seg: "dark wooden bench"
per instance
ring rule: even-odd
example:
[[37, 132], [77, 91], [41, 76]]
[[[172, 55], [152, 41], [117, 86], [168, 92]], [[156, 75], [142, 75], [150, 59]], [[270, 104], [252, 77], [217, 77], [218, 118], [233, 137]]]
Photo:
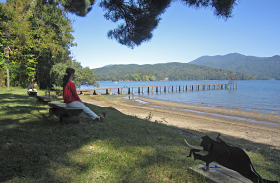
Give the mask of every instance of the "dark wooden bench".
[[37, 91], [27, 91], [27, 94], [30, 96], [37, 96]]
[[37, 103], [40, 104], [49, 104], [47, 103], [51, 102], [51, 97], [45, 96], [36, 96], [37, 100]]
[[83, 111], [83, 109], [79, 108], [72, 108], [65, 106], [67, 105], [63, 103], [59, 103], [49, 102], [48, 104], [51, 108], [49, 109], [49, 113], [51, 117], [54, 113], [58, 118], [59, 116], [60, 122], [61, 122], [65, 124], [72, 123], [78, 123], [80, 122], [80, 118], [79, 116]]

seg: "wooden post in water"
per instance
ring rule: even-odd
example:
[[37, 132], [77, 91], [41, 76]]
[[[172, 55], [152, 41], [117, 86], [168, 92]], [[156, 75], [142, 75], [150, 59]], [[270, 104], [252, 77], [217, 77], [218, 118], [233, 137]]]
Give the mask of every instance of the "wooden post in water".
[[153, 92], [153, 86], [152, 88], [152, 94]]
[[176, 92], [178, 92], [178, 86], [176, 86]]
[[144, 94], [144, 87], [142, 87], [142, 94]]
[[112, 89], [110, 87], [110, 95], [112, 95]]
[[132, 88], [132, 95], [134, 95], [134, 88]]
[[123, 88], [121, 88], [121, 93], [123, 96]]
[[168, 91], [170, 94], [170, 86], [168, 86]]

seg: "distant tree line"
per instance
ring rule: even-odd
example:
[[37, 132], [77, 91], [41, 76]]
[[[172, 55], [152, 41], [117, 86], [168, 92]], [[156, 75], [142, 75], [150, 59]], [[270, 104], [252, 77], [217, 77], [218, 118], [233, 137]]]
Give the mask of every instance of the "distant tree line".
[[94, 69], [93, 70], [97, 77], [97, 80], [102, 81], [117, 81], [122, 80], [143, 81], [166, 80], [168, 77], [168, 80], [228, 80], [230, 75], [235, 76], [237, 80], [253, 80], [255, 77], [243, 73], [214, 68], [203, 66], [186, 63], [165, 63], [167, 64], [143, 65], [137, 65], [133, 64], [127, 65], [115, 65]]

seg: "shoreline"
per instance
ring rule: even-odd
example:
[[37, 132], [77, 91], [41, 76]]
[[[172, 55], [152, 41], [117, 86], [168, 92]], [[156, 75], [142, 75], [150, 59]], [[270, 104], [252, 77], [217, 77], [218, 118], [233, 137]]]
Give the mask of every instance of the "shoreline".
[[[238, 142], [250, 143], [254, 145], [280, 149], [280, 116], [271, 114], [246, 111], [216, 107], [210, 107], [200, 106], [170, 102], [146, 98], [144, 97], [137, 97], [130, 99], [115, 100], [114, 101], [115, 96], [107, 96], [109, 100], [101, 100], [97, 97], [91, 96], [88, 98], [84, 98], [85, 102], [102, 107], [112, 107], [127, 115], [132, 115], [144, 119], [150, 118], [150, 120], [160, 122], [173, 128], [188, 132], [195, 132], [199, 133], [198, 136], [202, 134], [207, 134], [213, 137], [220, 133], [222, 137], [229, 138], [229, 137], [234, 138], [235, 143], [241, 144]], [[256, 121], [251, 123], [250, 120]]]
[[189, 112], [211, 114], [209, 115], [217, 114], [226, 117], [239, 118], [243, 118], [239, 120], [249, 120], [250, 122], [250, 119], [256, 121], [256, 123], [260, 122], [264, 124], [267, 122], [268, 123], [274, 124], [276, 125], [280, 125], [280, 116], [278, 115], [266, 113], [255, 112], [244, 110], [226, 108], [220, 107], [209, 106], [205, 106], [186, 104], [178, 103], [159, 100], [142, 97], [137, 97], [141, 100], [148, 103], [155, 104], [159, 105], [159, 107], [171, 107], [178, 110], [183, 109], [185, 109], [189, 111]]

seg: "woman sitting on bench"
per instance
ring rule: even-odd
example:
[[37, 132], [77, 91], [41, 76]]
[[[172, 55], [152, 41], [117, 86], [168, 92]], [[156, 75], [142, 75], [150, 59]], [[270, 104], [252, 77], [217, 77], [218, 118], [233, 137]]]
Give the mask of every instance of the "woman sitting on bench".
[[94, 119], [100, 120], [104, 119], [106, 115], [107, 114], [103, 112], [101, 115], [97, 115], [87, 107], [83, 104], [83, 102], [79, 97], [77, 94], [75, 84], [71, 81], [75, 79], [75, 70], [71, 68], [67, 68], [69, 69], [66, 69], [66, 73], [63, 79], [63, 94], [64, 104], [65, 102], [67, 107], [78, 108], [82, 108], [84, 113], [85, 113], [92, 118], [90, 119], [96, 120]]

